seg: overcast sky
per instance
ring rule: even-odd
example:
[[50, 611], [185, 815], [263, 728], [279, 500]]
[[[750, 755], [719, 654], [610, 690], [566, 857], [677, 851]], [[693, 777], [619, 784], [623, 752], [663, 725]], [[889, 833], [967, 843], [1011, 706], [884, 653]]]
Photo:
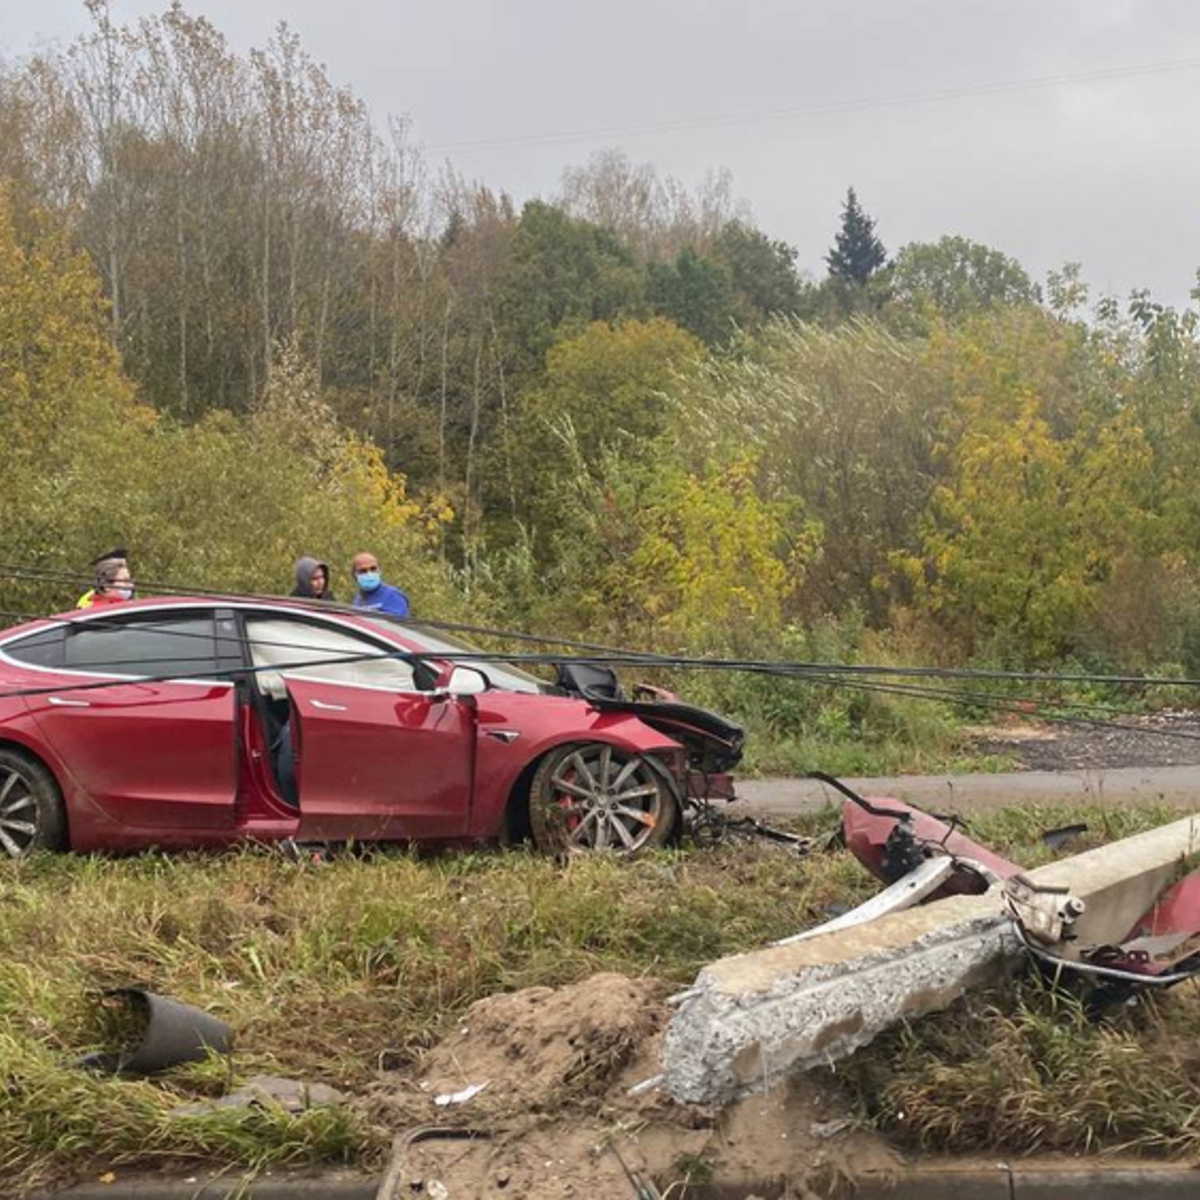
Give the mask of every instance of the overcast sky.
[[[377, 113], [406, 116], [431, 161], [450, 158], [461, 171], [524, 199], [555, 192], [563, 169], [611, 146], [694, 185], [710, 168], [727, 167], [762, 228], [798, 247], [801, 265], [820, 276], [846, 187], [853, 183], [889, 249], [950, 233], [963, 234], [1014, 254], [1037, 276], [1067, 260], [1081, 261], [1095, 293], [1149, 287], [1159, 299], [1183, 305], [1200, 266], [1200, 4], [1195, 0], [689, 0], [609, 0], [602, 5], [542, 0], [187, 0], [186, 9], [206, 15], [242, 50], [263, 42], [280, 19], [288, 21], [336, 82], [349, 84]], [[17, 57], [45, 42], [67, 42], [88, 24], [82, 0], [0, 0], [0, 54]], [[164, 2], [114, 0], [119, 21], [162, 10]]]

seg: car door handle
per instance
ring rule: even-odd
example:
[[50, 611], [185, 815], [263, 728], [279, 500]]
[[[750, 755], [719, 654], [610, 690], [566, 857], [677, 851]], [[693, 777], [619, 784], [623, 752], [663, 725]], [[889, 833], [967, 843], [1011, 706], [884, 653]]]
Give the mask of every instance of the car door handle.
[[345, 712], [347, 710], [346, 706], [324, 702], [318, 699], [313, 698], [309, 700], [313, 707], [321, 710]]
[[50, 705], [62, 707], [74, 707], [79, 708], [92, 706], [87, 700], [70, 699], [52, 695], [47, 697], [47, 701]]

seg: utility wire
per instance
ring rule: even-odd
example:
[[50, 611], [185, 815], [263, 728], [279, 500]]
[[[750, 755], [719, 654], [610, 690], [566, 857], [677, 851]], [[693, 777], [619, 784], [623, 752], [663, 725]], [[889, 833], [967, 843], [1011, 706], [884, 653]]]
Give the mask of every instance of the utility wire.
[[[823, 663], [815, 661], [753, 660], [661, 654], [569, 639], [554, 635], [536, 635], [475, 625], [422, 618], [394, 618], [348, 606], [259, 593], [236, 593], [153, 582], [137, 584], [142, 591], [169, 596], [194, 596], [234, 603], [249, 601], [308, 605], [314, 613], [338, 612], [425, 629], [585, 651], [601, 657], [576, 657], [572, 661], [640, 665], [670, 669], [695, 669], [815, 672], [867, 676], [1025, 682], [1052, 684], [1087, 683], [1115, 686], [1200, 688], [1200, 678], [1065, 672], [1050, 672], [892, 665]], [[92, 577], [26, 568], [0, 562], [0, 575], [46, 582], [79, 582]], [[493, 661], [545, 661], [545, 656], [491, 655]], [[458, 656], [479, 660], [482, 655], [473, 652]], [[548, 662], [567, 661], [563, 656], [553, 656]], [[455, 657], [449, 653], [433, 655], [442, 658]], [[60, 614], [60, 619], [69, 619], [70, 614]]]
[[1184, 741], [1200, 741], [1200, 735], [1183, 730], [1153, 729], [1097, 718], [1049, 713], [1039, 709], [1030, 714], [1025, 701], [982, 695], [961, 694], [946, 690], [911, 687], [899, 684], [871, 683], [841, 679], [831, 680], [832, 686], [851, 690], [924, 699], [933, 702], [956, 704], [965, 707], [984, 707], [1000, 712], [1032, 716], [1047, 723], [1121, 731], [1147, 737], [1161, 737]]
[[[813, 684], [1031, 715], [1052, 722], [1122, 730], [1141, 735], [1200, 741], [1200, 736], [1177, 730], [1155, 730], [1082, 716], [1030, 710], [1037, 702], [985, 693], [878, 682], [867, 678], [842, 678], [848, 669], [971, 678], [1035, 678], [1054, 683], [1073, 677], [1040, 673], [953, 672], [937, 668], [869, 668], [838, 664], [797, 663], [745, 660], [699, 659], [623, 651], [610, 647], [596, 647], [603, 655], [521, 654], [449, 649], [387, 652], [380, 650], [360, 655], [338, 654], [342, 648], [255, 639], [258, 644], [324, 654], [320, 659], [269, 664], [258, 667], [227, 667], [214, 672], [189, 672], [188, 678], [227, 678], [232, 674], [254, 674], [260, 671], [283, 671], [378, 659], [402, 659], [412, 664], [424, 660], [557, 666], [570, 662], [594, 665], [637, 665], [667, 669], [736, 670], [804, 680]], [[180, 673], [130, 676], [115, 680], [5, 692], [0, 696], [39, 695], [82, 689], [90, 690], [133, 683], [168, 682]], [[595, 644], [563, 641], [481, 627], [454, 625], [455, 630], [468, 629], [486, 636], [529, 642], [591, 647]], [[1107, 711], [1130, 716], [1134, 712], [1114, 706], [1060, 701], [1054, 706], [1081, 712]], [[242, 637], [159, 628], [162, 633], [200, 638], [208, 642], [227, 640], [241, 645]], [[64, 573], [0, 566], [0, 572], [43, 580], [63, 578]], [[120, 628], [126, 623], [115, 613], [113, 618], [89, 616], [85, 625]], [[236, 600], [247, 598], [206, 590], [206, 598]], [[87, 669], [129, 667], [128, 663], [89, 663]], [[343, 611], [362, 616], [361, 611], [320, 604], [320, 612]], [[42, 619], [74, 624], [76, 613]], [[24, 617], [36, 615], [1, 609], [2, 615]], [[1126, 682], [1145, 685], [1146, 677], [1123, 677]], [[141, 658], [140, 663], [182, 660], [177, 656], [173, 659]], [[152, 633], [157, 627], [149, 623], [139, 628]], [[169, 623], [171, 609], [164, 609], [164, 622]], [[446, 627], [452, 623], [421, 622]], [[254, 597], [268, 602], [279, 597]], [[1162, 680], [1178, 685], [1189, 681]]]
[[1171, 74], [1200, 68], [1200, 58], [1187, 58], [995, 81], [860, 98], [825, 104], [697, 116], [585, 129], [550, 131], [529, 134], [425, 143], [426, 152], [468, 154], [505, 149], [643, 137], [659, 134], [751, 125], [780, 121], [823, 118], [842, 114], [929, 105], [1003, 94], [1011, 94], [1084, 83], [1094, 83]]
[[[565, 661], [605, 664], [620, 660], [592, 658], [564, 660], [562, 656], [542, 655], [507, 655], [473, 651], [454, 652], [397, 650], [393, 654], [379, 650], [361, 654], [324, 654], [319, 659], [300, 659], [257, 666], [226, 667], [213, 671], [188, 671], [188, 680], [230, 681], [230, 676], [249, 676], [264, 672], [283, 672], [361, 662], [393, 659], [409, 662], [428, 660], [486, 662], [536, 662], [543, 665], [557, 665]], [[799, 677], [812, 684], [862, 692], [899, 696], [1028, 715], [1029, 701], [1000, 697], [987, 693], [965, 693], [953, 690], [861, 680], [789, 670], [784, 666], [758, 672], [789, 678]], [[114, 687], [174, 682], [179, 679], [179, 671], [168, 675], [127, 675], [122, 678], [1, 691], [0, 698], [53, 695], [64, 692], [96, 691]], [[1138, 735], [1200, 741], [1200, 735], [1177, 730], [1153, 730], [1090, 718], [1038, 712], [1040, 720], [1108, 729], [1118, 728]], [[273, 642], [268, 644], [315, 652], [321, 648], [302, 644]], [[98, 670], [107, 664], [111, 668], [132, 665], [92, 663], [81, 669]], [[96, 617], [86, 623], [93, 626], [106, 619]], [[212, 640], [208, 634], [182, 634]], [[1080, 704], [1073, 706], [1087, 711], [1091, 706]], [[153, 633], [153, 625], [144, 628]]]

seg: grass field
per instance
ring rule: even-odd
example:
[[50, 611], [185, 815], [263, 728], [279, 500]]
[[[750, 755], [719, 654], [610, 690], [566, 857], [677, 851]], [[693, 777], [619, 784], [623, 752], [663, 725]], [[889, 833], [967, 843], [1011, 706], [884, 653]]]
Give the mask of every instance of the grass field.
[[[574, 982], [602, 969], [652, 977], [670, 991], [712, 957], [752, 947], [824, 920], [831, 904], [856, 903], [877, 887], [848, 854], [833, 851], [801, 860], [772, 847], [741, 845], [663, 852], [633, 863], [604, 857], [558, 865], [524, 852], [462, 853], [424, 859], [397, 853], [298, 863], [266, 849], [207, 856], [48, 857], [0, 866], [0, 1165], [8, 1180], [48, 1179], [85, 1164], [202, 1160], [252, 1165], [323, 1160], [365, 1161], [380, 1153], [386, 1137], [347, 1107], [294, 1116], [260, 1110], [174, 1118], [170, 1109], [260, 1071], [331, 1083], [354, 1093], [370, 1080], [383, 1053], [394, 1066], [416, 1058], [475, 1000], [497, 991]], [[852, 1077], [862, 1103], [886, 1129], [949, 1149], [989, 1145], [1104, 1146], [1119, 1140], [1165, 1151], [1196, 1148], [1189, 1120], [1200, 1099], [1190, 1071], [1168, 1071], [1170, 1032], [1200, 1028], [1189, 985], [1153, 1008], [1118, 1014], [1111, 1024], [1092, 1025], [1064, 1001], [1029, 988], [924, 1022], [858, 1055]], [[103, 1038], [95, 998], [103, 988], [137, 983], [205, 1007], [236, 1028], [235, 1054], [150, 1081], [97, 1078], [69, 1064]], [[1043, 827], [1083, 816], [1100, 842], [1167, 819], [1167, 813], [1065, 813], [1020, 809], [979, 820], [973, 832], [1032, 866], [1048, 857], [1036, 838]], [[1148, 1097], [1140, 1124], [1129, 1113]], [[831, 817], [821, 817], [810, 828], [831, 828]]]

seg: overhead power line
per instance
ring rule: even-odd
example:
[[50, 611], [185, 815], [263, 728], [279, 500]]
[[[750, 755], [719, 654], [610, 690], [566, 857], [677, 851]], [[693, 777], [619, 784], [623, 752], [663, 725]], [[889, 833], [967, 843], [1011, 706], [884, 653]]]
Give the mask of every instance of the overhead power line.
[[1200, 56], [1082, 71], [995, 81], [860, 98], [824, 104], [720, 114], [710, 114], [587, 129], [548, 131], [520, 135], [424, 143], [426, 152], [466, 154], [497, 150], [649, 136], [657, 134], [742, 126], [781, 121], [821, 118], [840, 114], [913, 107], [998, 95], [1028, 92], [1083, 83], [1096, 83], [1173, 74], [1200, 68]]
[[[736, 670], [754, 673], [798, 675], [828, 674], [850, 677], [900, 678], [998, 682], [1007, 681], [1054, 685], [1083, 683], [1143, 688], [1166, 687], [1200, 689], [1200, 677], [1176, 677], [1078, 672], [1057, 672], [927, 666], [838, 663], [816, 661], [736, 659], [641, 651], [550, 635], [531, 634], [464, 623], [430, 619], [392, 618], [372, 613], [373, 617], [387, 619], [402, 627], [408, 623], [431, 630], [560, 648], [576, 652], [570, 655], [440, 651], [428, 655], [447, 661], [463, 658], [520, 663], [549, 663], [570, 661], [676, 669]], [[218, 600], [296, 603], [294, 598], [258, 593], [238, 593], [172, 583], [138, 581], [139, 590], [165, 596], [194, 597]], [[0, 576], [42, 583], [91, 583], [91, 576], [45, 568], [35, 568], [0, 562]], [[363, 610], [321, 602], [299, 601], [314, 604], [319, 612], [341, 611], [362, 617]], [[8, 610], [0, 615], [41, 619], [69, 619]]]
[[[895, 677], [930, 677], [946, 680], [1018, 680], [1059, 684], [1070, 681], [1106, 682], [1140, 686], [1169, 684], [1200, 686], [1200, 680], [1158, 679], [1135, 676], [1056, 675], [1051, 673], [1003, 672], [764, 660], [740, 660], [655, 654], [568, 640], [458, 624], [422, 621], [419, 625], [538, 645], [568, 648], [575, 653], [548, 652], [520, 653], [449, 649], [327, 655], [340, 649], [279, 641], [259, 642], [309, 653], [326, 651], [320, 660], [301, 659], [259, 667], [245, 666], [232, 670], [236, 676], [248, 676], [260, 670], [284, 670], [393, 657], [415, 662], [431, 659], [480, 665], [490, 663], [561, 667], [569, 662], [611, 666], [638, 666], [652, 669], [737, 671], [805, 682], [814, 685], [1032, 715], [1049, 722], [1123, 730], [1131, 733], [1189, 741], [1200, 740], [1197, 734], [1180, 730], [1152, 729], [1111, 720], [1112, 716], [1134, 716], [1134, 710], [1103, 704], [1066, 700], [1042, 704], [1026, 698], [900, 682]], [[0, 697], [39, 696], [80, 689], [97, 690], [137, 683], [170, 682], [170, 676], [155, 674], [0, 691]], [[0, 564], [0, 575], [46, 583], [78, 581], [81, 576], [51, 569]], [[278, 597], [233, 595], [202, 589], [181, 589], [178, 585], [152, 584], [149, 588], [169, 594], [202, 596], [208, 600], [274, 600]], [[87, 627], [120, 627], [123, 623], [118, 613], [108, 617], [88, 616]], [[188, 671], [188, 678], [229, 678], [230, 667], [214, 671]], [[0, 610], [0, 616], [37, 619], [38, 614], [14, 610]], [[210, 640], [242, 640], [197, 633], [187, 635]], [[74, 615], [46, 617], [51, 622], [71, 622]], [[339, 606], [320, 605], [323, 611], [337, 611]], [[173, 609], [160, 609], [167, 620]], [[157, 626], [142, 627], [144, 632], [153, 632]], [[144, 665], [163, 661], [150, 657]], [[1105, 713], [1109, 719], [1097, 719], [1096, 713]]]

